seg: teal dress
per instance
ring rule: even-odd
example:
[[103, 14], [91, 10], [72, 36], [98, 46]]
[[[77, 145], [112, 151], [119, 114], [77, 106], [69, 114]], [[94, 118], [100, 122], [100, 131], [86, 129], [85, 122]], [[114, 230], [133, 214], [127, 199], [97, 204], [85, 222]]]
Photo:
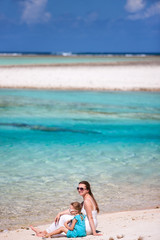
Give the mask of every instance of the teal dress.
[[[72, 219], [76, 219], [77, 221], [73, 230], [74, 231], [68, 230], [67, 235], [68, 238], [71, 238], [82, 237], [86, 236], [85, 221], [85, 216], [82, 214], [78, 215], [77, 215]], [[82, 215], [83, 221], [81, 218]]]

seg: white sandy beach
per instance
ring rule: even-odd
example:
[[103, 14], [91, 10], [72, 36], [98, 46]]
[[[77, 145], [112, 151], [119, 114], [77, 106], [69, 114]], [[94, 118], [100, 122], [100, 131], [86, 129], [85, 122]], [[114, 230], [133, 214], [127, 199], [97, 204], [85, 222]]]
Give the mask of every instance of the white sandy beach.
[[[116, 213], [104, 214], [98, 216], [98, 225], [97, 230], [101, 232], [104, 235], [95, 237], [91, 235], [80, 239], [88, 240], [92, 239], [107, 240], [115, 240], [119, 239], [128, 240], [160, 240], [160, 209], [156, 209], [145, 210], [133, 211], [129, 211]], [[12, 231], [7, 231], [0, 233], [0, 240], [31, 240], [42, 239], [35, 236], [33, 231], [28, 228], [20, 229]], [[39, 226], [43, 231], [48, 225]], [[65, 239], [62, 237], [55, 237], [55, 239]]]
[[88, 90], [86, 89], [95, 90], [135, 90], [160, 91], [160, 65], [118, 65], [114, 66], [50, 66], [44, 67], [37, 66], [29, 67], [0, 67], [0, 88], [27, 88], [62, 89], [81, 89]]

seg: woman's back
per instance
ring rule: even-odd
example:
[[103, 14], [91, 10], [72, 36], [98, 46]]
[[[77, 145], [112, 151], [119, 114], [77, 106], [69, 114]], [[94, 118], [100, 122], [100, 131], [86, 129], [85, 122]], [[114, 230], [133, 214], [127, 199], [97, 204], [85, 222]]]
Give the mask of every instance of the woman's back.
[[92, 208], [92, 214], [97, 214], [96, 206], [95, 205], [93, 199], [89, 198], [87, 199], [81, 204], [83, 204], [82, 207], [82, 211], [81, 209], [82, 213], [86, 215], [86, 211], [84, 206], [86, 202], [87, 203], [88, 202], [89, 204], [89, 201]]
[[[81, 212], [85, 215], [86, 215], [85, 221], [86, 229], [87, 234], [92, 234], [92, 231], [89, 223], [89, 219], [88, 219], [86, 211], [84, 205], [85, 205], [84, 203], [86, 200], [83, 202], [83, 204]], [[92, 205], [91, 204], [92, 208], [92, 215], [95, 226], [96, 228], [98, 224], [97, 219], [97, 212], [94, 202], [93, 204], [93, 200], [89, 199], [87, 199], [87, 201], [89, 200]]]

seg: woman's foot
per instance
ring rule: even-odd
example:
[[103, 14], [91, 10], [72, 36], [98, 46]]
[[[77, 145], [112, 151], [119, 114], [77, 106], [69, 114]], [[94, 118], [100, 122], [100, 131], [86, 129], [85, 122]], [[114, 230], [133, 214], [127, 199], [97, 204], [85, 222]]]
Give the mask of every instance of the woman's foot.
[[42, 231], [41, 233], [37, 233], [36, 236], [41, 237], [46, 237], [46, 236]]
[[48, 234], [44, 235], [45, 238], [49, 238], [52, 237]]
[[46, 231], [42, 231], [39, 229], [32, 226], [29, 227], [37, 234], [35, 235], [39, 237], [43, 237], [48, 233]]
[[39, 234], [41, 234], [44, 233], [40, 230], [32, 226], [29, 227], [37, 234], [35, 235]]

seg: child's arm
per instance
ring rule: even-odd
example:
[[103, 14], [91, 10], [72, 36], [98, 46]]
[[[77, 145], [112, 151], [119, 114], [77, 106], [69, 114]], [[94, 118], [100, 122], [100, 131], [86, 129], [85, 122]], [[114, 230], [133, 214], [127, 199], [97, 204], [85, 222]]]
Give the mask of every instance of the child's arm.
[[68, 228], [68, 224], [73, 222], [71, 221], [73, 220], [67, 220], [64, 224], [65, 228], [67, 226]]
[[68, 222], [70, 222], [70, 220], [64, 223], [64, 226], [69, 230], [73, 231], [74, 228], [77, 221], [78, 220], [74, 219], [73, 218], [71, 226], [68, 226]]

